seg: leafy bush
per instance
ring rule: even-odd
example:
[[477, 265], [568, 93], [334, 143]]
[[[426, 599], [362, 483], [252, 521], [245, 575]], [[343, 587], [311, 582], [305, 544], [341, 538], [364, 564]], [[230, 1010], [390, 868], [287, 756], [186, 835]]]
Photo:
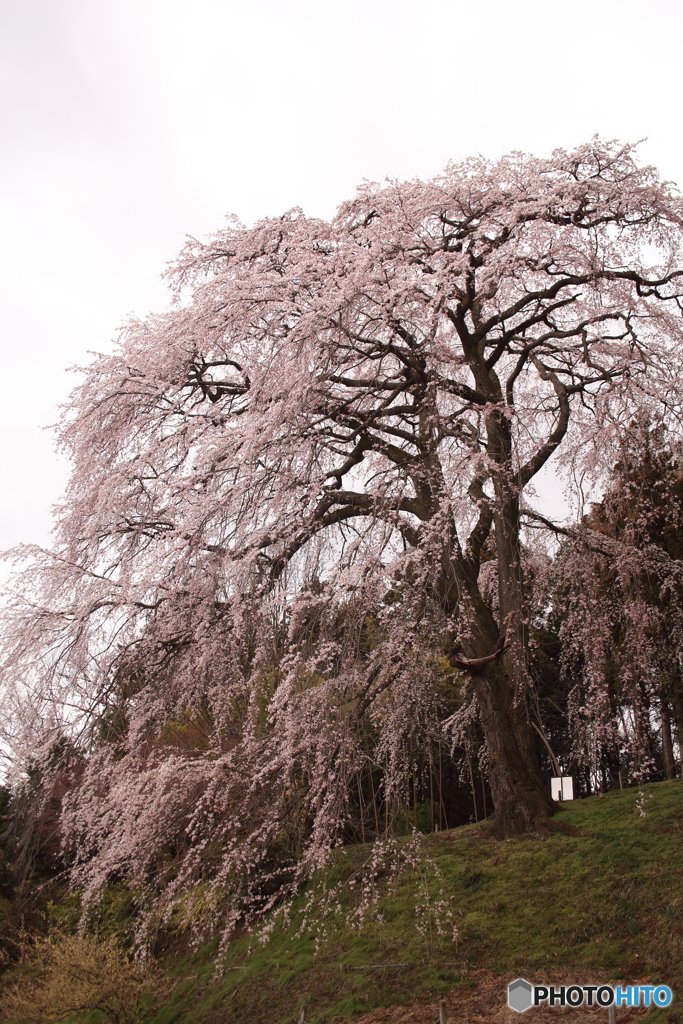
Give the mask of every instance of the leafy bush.
[[101, 939], [92, 935], [65, 935], [56, 931], [50, 935], [34, 939], [25, 954], [24, 973], [5, 993], [2, 1005], [2, 1020], [30, 1024], [60, 1024], [75, 1014], [99, 1010], [109, 1024], [135, 1024], [142, 1019], [142, 1012], [167, 992], [168, 986], [153, 964], [142, 965], [131, 961], [115, 937]]

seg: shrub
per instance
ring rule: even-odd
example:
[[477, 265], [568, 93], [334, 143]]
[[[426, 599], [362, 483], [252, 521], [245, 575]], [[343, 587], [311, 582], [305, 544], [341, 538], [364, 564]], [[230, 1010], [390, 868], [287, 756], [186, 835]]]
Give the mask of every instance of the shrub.
[[77, 1013], [99, 1010], [109, 1024], [137, 1024], [144, 1008], [149, 1008], [167, 987], [158, 969], [152, 964], [144, 965], [131, 961], [115, 937], [101, 939], [92, 935], [67, 935], [57, 932], [34, 939], [25, 954], [24, 973], [4, 994], [1, 1020], [26, 1024], [60, 1024]]

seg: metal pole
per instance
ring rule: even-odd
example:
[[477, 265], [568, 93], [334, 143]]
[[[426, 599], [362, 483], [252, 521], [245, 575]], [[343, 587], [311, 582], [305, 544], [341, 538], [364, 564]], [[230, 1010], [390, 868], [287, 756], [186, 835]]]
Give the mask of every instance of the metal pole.
[[439, 1024], [447, 1024], [446, 1009], [446, 1005], [443, 999], [439, 1003]]
[[616, 1024], [616, 1009], [614, 1005], [610, 1005], [608, 1009], [608, 1024]]

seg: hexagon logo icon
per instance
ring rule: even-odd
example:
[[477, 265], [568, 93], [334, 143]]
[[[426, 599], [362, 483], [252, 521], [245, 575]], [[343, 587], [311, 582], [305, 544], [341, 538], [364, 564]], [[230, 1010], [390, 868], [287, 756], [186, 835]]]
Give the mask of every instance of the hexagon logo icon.
[[512, 1009], [520, 1013], [525, 1011], [531, 1007], [533, 1002], [532, 991], [532, 985], [524, 979], [519, 978], [508, 985], [508, 1006]]

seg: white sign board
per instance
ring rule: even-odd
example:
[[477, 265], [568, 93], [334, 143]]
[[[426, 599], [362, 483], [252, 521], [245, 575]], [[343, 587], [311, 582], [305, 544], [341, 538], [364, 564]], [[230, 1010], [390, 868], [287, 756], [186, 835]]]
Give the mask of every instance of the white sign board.
[[551, 799], [557, 801], [574, 800], [573, 785], [573, 777], [559, 777], [557, 778], [551, 778]]

